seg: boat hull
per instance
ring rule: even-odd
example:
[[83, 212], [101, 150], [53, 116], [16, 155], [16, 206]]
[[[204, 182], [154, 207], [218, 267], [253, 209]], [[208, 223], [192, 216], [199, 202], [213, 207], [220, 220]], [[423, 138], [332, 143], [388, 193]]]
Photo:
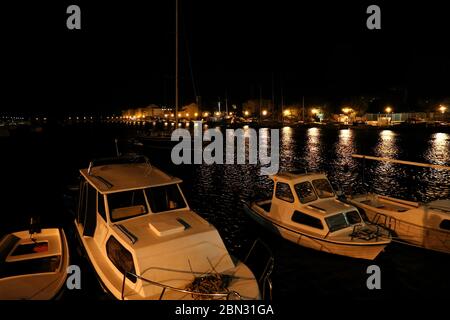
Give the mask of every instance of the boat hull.
[[279, 235], [285, 239], [301, 246], [328, 253], [360, 259], [369, 260], [374, 260], [385, 248], [389, 243], [389, 241], [378, 243], [370, 243], [364, 244], [350, 243], [346, 244], [341, 242], [332, 241], [303, 233], [283, 225], [267, 216], [252, 209], [251, 204], [245, 203], [244, 208], [245, 212], [254, 220], [267, 229]]

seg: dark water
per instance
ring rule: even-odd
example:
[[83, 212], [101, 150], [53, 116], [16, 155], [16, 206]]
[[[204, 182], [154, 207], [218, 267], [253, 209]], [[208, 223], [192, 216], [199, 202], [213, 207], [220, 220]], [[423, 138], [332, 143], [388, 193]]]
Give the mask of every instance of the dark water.
[[[300, 247], [269, 233], [250, 220], [243, 212], [241, 201], [265, 195], [269, 180], [259, 174], [259, 167], [251, 165], [173, 165], [170, 160], [170, 149], [156, 148], [147, 145], [139, 149], [123, 143], [121, 148], [142, 152], [148, 156], [154, 164], [184, 180], [183, 189], [192, 208], [217, 227], [231, 253], [242, 259], [255, 239], [262, 238], [275, 253], [275, 268], [273, 278], [275, 300], [308, 296], [333, 297], [349, 297], [366, 299], [391, 298], [402, 296], [443, 297], [450, 288], [450, 256], [410, 247], [393, 244], [373, 262], [361, 261], [327, 254]], [[424, 201], [450, 198], [450, 172], [446, 171], [370, 161], [363, 162], [350, 156], [356, 153], [446, 165], [450, 165], [450, 134], [424, 130], [391, 131], [385, 130], [306, 128], [293, 129], [286, 127], [280, 131], [280, 169], [300, 169], [326, 171], [334, 187], [356, 192], [366, 190], [411, 200]], [[64, 194], [69, 184], [76, 183], [78, 169], [87, 166], [90, 159], [115, 154], [114, 138], [132, 137], [135, 131], [131, 128], [107, 125], [86, 125], [63, 127], [54, 125], [46, 128], [41, 133], [19, 132], [11, 137], [0, 140], [2, 180], [1, 216], [0, 233], [21, 229], [28, 224], [28, 216], [38, 214], [46, 225], [70, 225], [70, 218], [64, 205]], [[99, 299], [100, 290], [91, 271], [83, 279], [83, 293], [68, 292], [65, 298]], [[366, 268], [372, 264], [380, 265], [382, 273], [382, 290], [368, 291]], [[83, 270], [90, 270], [74, 249], [72, 253], [74, 263], [81, 264]]]

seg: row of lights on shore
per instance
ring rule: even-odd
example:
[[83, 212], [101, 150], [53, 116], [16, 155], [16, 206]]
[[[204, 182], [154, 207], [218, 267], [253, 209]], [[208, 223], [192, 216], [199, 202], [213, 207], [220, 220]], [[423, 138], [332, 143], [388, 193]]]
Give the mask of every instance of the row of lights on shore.
[[[101, 115], [100, 119], [112, 120], [143, 121], [147, 118], [143, 115], [129, 116], [113, 116], [102, 117]], [[70, 116], [66, 119], [71, 120], [93, 120], [97, 117], [89, 116], [78, 116], [74, 117]], [[213, 113], [207, 112], [203, 112], [202, 115], [204, 117], [209, 117], [210, 115], [219, 116], [226, 115], [226, 113], [217, 111]], [[25, 120], [25, 117], [15, 116], [2, 116], [1, 119], [6, 120]], [[342, 112], [347, 115], [354, 112], [353, 108], [349, 107], [342, 108]], [[447, 106], [440, 104], [437, 109], [443, 114], [448, 110]], [[190, 113], [186, 112], [187, 113], [178, 113], [178, 118], [190, 118]], [[321, 110], [318, 108], [312, 108], [311, 111], [312, 115], [320, 114]], [[391, 106], [387, 106], [384, 110], [387, 114], [391, 114], [394, 110]], [[283, 111], [283, 116], [289, 116], [293, 113], [289, 108]], [[164, 118], [166, 119], [175, 117], [175, 113], [165, 113]], [[38, 121], [42, 120], [47, 122], [47, 117], [35, 117], [34, 120]], [[261, 113], [262, 116], [268, 116], [268, 110], [262, 110]], [[250, 116], [250, 111], [246, 110], [242, 114], [246, 117]], [[194, 118], [198, 118], [199, 114], [196, 112], [193, 114]], [[233, 112], [229, 112], [228, 115], [233, 117], [234, 113]]]

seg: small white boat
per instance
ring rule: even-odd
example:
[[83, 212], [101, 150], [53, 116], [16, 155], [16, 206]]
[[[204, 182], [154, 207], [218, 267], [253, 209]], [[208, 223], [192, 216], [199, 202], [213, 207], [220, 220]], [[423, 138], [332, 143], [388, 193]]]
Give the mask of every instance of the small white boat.
[[122, 157], [108, 160], [101, 163], [91, 162], [89, 168], [80, 170], [82, 179], [77, 217], [75, 223], [78, 237], [105, 291], [117, 299], [156, 299], [260, 299], [259, 285], [252, 272], [244, 263], [232, 259], [215, 227], [202, 218], [190, 209], [179, 185], [182, 181], [163, 172], [150, 164], [145, 157]]
[[274, 183], [274, 189], [272, 193], [272, 199], [263, 200], [245, 204], [244, 209], [252, 218], [264, 226], [280, 235], [284, 238], [302, 246], [334, 254], [370, 260], [375, 259], [391, 241], [390, 233], [383, 228], [365, 222], [356, 208], [337, 199], [336, 195], [325, 175], [320, 173], [280, 173], [271, 177]]
[[67, 268], [69, 264], [69, 252], [66, 237], [62, 229], [51, 228], [43, 229], [37, 233], [31, 233], [28, 231], [22, 231], [9, 234], [3, 237], [0, 243], [0, 300], [46, 300], [56, 298], [62, 293], [65, 283], [67, 275]]
[[424, 204], [394, 198], [386, 196], [368, 193], [370, 194], [356, 195], [348, 197], [347, 201], [352, 204], [363, 210], [369, 220], [375, 223], [383, 225], [390, 229], [395, 237], [395, 241], [401, 241], [413, 245], [428, 249], [446, 253], [450, 253], [450, 200], [439, 200]]

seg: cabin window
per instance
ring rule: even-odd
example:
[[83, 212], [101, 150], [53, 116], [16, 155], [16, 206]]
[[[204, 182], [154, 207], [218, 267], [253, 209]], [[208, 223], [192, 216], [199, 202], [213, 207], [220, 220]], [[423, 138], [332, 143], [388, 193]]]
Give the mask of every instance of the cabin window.
[[446, 230], [450, 230], [450, 220], [443, 220], [440, 224], [439, 228], [440, 227], [442, 229]]
[[317, 197], [312, 186], [310, 182], [306, 181], [295, 185], [295, 190], [299, 199], [301, 203], [307, 203], [313, 201], [317, 199]]
[[172, 185], [161, 186], [149, 188], [145, 190], [147, 198], [151, 208], [152, 212], [155, 213], [185, 208], [186, 204], [178, 187], [179, 186], [175, 184], [170, 184]]
[[294, 202], [294, 197], [291, 190], [290, 186], [286, 183], [278, 182], [276, 186], [276, 197], [279, 199], [289, 202]]
[[[106, 244], [107, 255], [110, 260], [117, 269], [123, 274], [126, 272], [130, 272], [135, 274], [135, 268], [133, 259], [132, 255], [118, 240], [111, 236], [108, 240]], [[127, 278], [134, 283], [136, 283], [136, 277], [127, 273]]]
[[348, 225], [344, 215], [343, 213], [335, 215], [325, 218], [325, 220], [329, 228], [330, 232], [332, 232], [346, 228]]
[[320, 199], [321, 198], [329, 198], [334, 196], [334, 192], [331, 185], [327, 179], [317, 179], [312, 181], [314, 187]]
[[139, 216], [147, 213], [147, 206], [144, 195], [144, 191], [141, 189], [137, 190], [127, 191], [109, 194], [107, 195], [108, 205], [109, 208], [111, 221], [114, 222]]
[[346, 213], [345, 214], [345, 215], [347, 219], [348, 224], [351, 225], [357, 224], [362, 222], [362, 221], [361, 217], [357, 211], [351, 211]]
[[362, 222], [362, 221], [361, 217], [357, 211], [349, 211], [351, 212], [337, 214], [326, 218], [325, 219], [329, 228], [331, 233], [332, 232], [337, 231], [345, 228]]
[[291, 219], [295, 222], [304, 225], [312, 227], [318, 229], [324, 229], [323, 225], [320, 219], [298, 211], [295, 211]]
[[98, 212], [105, 222], [107, 221], [106, 214], [104, 199], [104, 196], [100, 193], [98, 191], [97, 196], [97, 202]]

